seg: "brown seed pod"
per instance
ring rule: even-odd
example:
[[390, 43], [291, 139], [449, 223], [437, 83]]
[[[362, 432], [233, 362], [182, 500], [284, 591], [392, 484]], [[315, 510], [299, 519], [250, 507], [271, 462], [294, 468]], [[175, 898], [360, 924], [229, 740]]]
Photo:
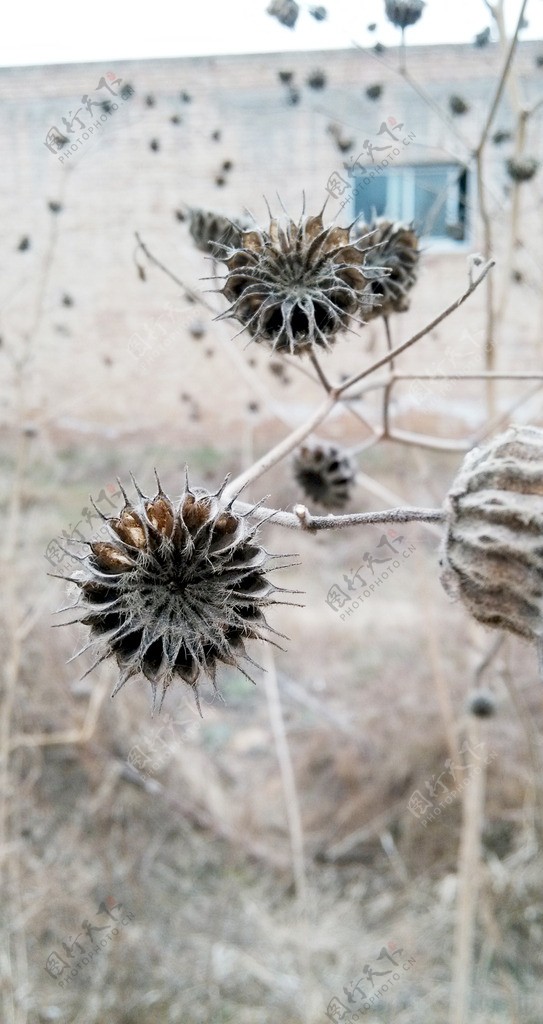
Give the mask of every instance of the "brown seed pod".
[[540, 643], [543, 634], [543, 430], [530, 426], [518, 426], [495, 438], [491, 442], [468, 453], [446, 499], [446, 532], [441, 551], [442, 584], [451, 597], [461, 600], [471, 615], [479, 622]]
[[121, 672], [113, 696], [130, 677], [142, 673], [151, 683], [154, 704], [158, 686], [162, 690], [161, 702], [175, 675], [197, 691], [201, 676], [208, 675], [214, 683], [218, 664], [234, 666], [246, 675], [240, 661], [251, 661], [244, 644], [251, 639], [265, 640], [274, 630], [265, 622], [264, 607], [281, 602], [282, 589], [271, 584], [266, 575], [271, 557], [257, 542], [258, 525], [252, 525], [247, 515], [239, 515], [221, 499], [225, 484], [214, 493], [187, 485], [179, 501], [175, 503], [163, 492], [157, 479], [158, 491], [152, 499], [139, 492], [136, 505], [125, 496], [125, 505], [117, 517], [103, 517], [110, 539], [90, 542], [88, 554], [78, 558], [81, 568], [70, 580], [79, 587], [78, 621], [90, 628], [90, 640], [82, 650], [95, 649], [99, 655], [96, 663], [114, 656]]
[[424, 0], [385, 0], [385, 10], [388, 20], [397, 27], [403, 30], [408, 27], [416, 23], [421, 17], [425, 4]]
[[374, 304], [369, 306], [364, 316], [367, 321], [378, 317], [407, 311], [410, 303], [409, 293], [416, 281], [420, 256], [417, 234], [410, 225], [392, 222], [382, 218], [375, 221], [370, 225], [356, 225], [352, 232], [359, 240], [360, 244], [368, 247], [365, 256], [364, 269], [378, 266], [389, 269], [388, 275], [372, 280], [367, 287], [373, 298]]
[[266, 10], [268, 14], [277, 18], [280, 23], [287, 27], [292, 28], [295, 26], [299, 13], [299, 4], [294, 0], [272, 0]]
[[514, 182], [521, 183], [531, 180], [535, 175], [539, 167], [539, 162], [534, 158], [528, 156], [523, 158], [511, 158], [506, 161], [506, 168], [509, 176]]
[[350, 229], [323, 225], [322, 213], [315, 216], [302, 217], [298, 223], [289, 220], [284, 228], [273, 218], [267, 231], [255, 229], [243, 233], [240, 247], [229, 251], [222, 259], [228, 271], [222, 292], [231, 305], [221, 318], [234, 317], [247, 329], [256, 342], [265, 341], [274, 351], [300, 355], [316, 349], [329, 349], [339, 331], [347, 329], [362, 309], [372, 305], [376, 299], [367, 289], [369, 280], [378, 280], [387, 273], [381, 267], [364, 265], [365, 254], [362, 245], [350, 240]]
[[348, 503], [355, 478], [356, 467], [348, 453], [339, 447], [325, 442], [312, 444], [304, 444], [296, 453], [293, 460], [293, 469], [295, 478], [306, 497], [330, 510], [340, 509]]

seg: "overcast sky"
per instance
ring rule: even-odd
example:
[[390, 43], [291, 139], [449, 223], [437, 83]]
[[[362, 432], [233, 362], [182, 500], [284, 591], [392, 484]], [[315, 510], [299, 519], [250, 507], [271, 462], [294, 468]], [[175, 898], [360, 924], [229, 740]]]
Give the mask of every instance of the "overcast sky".
[[[265, 12], [270, 0], [151, 0], [144, 7], [125, 0], [95, 0], [80, 5], [71, 0], [16, 0], [3, 6], [3, 24], [0, 33], [0, 66], [47, 64], [216, 54], [338, 48], [349, 47], [354, 41], [368, 47], [379, 41], [386, 45], [396, 45], [400, 34], [385, 20], [383, 0], [303, 0], [297, 26], [293, 29], [286, 28]], [[427, 6], [419, 23], [408, 30], [407, 43], [468, 42], [491, 22], [484, 0], [427, 0]], [[526, 13], [529, 27], [522, 32], [521, 38], [543, 39], [543, 0], [529, 0]], [[509, 27], [516, 21], [523, 0], [504, 0]], [[327, 8], [328, 18], [319, 23], [308, 13], [310, 7], [321, 3]], [[368, 32], [367, 25], [377, 22], [376, 31]]]

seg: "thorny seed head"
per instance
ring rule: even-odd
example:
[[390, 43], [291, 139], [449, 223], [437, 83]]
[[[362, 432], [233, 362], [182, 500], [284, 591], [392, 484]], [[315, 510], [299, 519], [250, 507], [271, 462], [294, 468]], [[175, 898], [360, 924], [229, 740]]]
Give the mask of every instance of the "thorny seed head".
[[267, 13], [277, 18], [279, 22], [287, 27], [292, 28], [295, 26], [299, 13], [299, 6], [296, 0], [272, 0], [267, 8]]
[[355, 477], [355, 465], [348, 453], [335, 445], [324, 442], [313, 444], [304, 444], [296, 453], [293, 460], [294, 475], [306, 497], [330, 510], [340, 509], [347, 504]]
[[216, 255], [216, 246], [218, 242], [228, 246], [236, 246], [240, 243], [242, 231], [247, 227], [247, 223], [240, 220], [231, 220], [219, 213], [210, 210], [198, 208], [189, 208], [188, 213], [190, 234], [197, 248], [209, 255]]
[[221, 292], [232, 305], [220, 318], [235, 318], [246, 328], [256, 342], [264, 342], [277, 352], [300, 355], [312, 350], [329, 349], [339, 331], [347, 329], [360, 313], [371, 307], [375, 300], [367, 287], [369, 280], [381, 280], [388, 273], [382, 267], [366, 266], [363, 245], [350, 240], [350, 229], [332, 225], [324, 228], [322, 213], [315, 216], [302, 217], [297, 225], [290, 219], [284, 228], [273, 218], [267, 231], [256, 229], [243, 232], [240, 247], [228, 249], [222, 257], [228, 272]]
[[385, 0], [385, 9], [386, 15], [390, 22], [402, 30], [416, 23], [421, 17], [425, 4], [424, 0]]
[[416, 282], [420, 255], [417, 232], [410, 225], [379, 218], [369, 225], [357, 224], [353, 230], [360, 243], [368, 247], [365, 257], [365, 267], [379, 266], [388, 268], [389, 272], [388, 276], [372, 280], [367, 287], [367, 291], [371, 293], [375, 304], [369, 306], [366, 315], [366, 320], [401, 312], [407, 311], [410, 303], [409, 292]]
[[519, 158], [511, 158], [506, 161], [506, 166], [507, 172], [510, 178], [517, 183], [522, 183], [531, 180], [535, 175], [539, 168], [539, 163], [535, 158], [529, 157], [523, 157]]
[[446, 532], [441, 552], [442, 584], [451, 597], [460, 599], [470, 614], [479, 622], [540, 643], [543, 636], [543, 430], [530, 426], [518, 426], [495, 438], [491, 442], [468, 453], [446, 499]]
[[277, 595], [289, 592], [273, 585], [266, 577], [267, 563], [273, 558], [256, 541], [258, 526], [251, 525], [247, 514], [240, 516], [221, 497], [226, 481], [216, 493], [190, 487], [187, 480], [184, 492], [176, 504], [166, 496], [160, 485], [154, 498], [145, 497], [137, 487], [139, 499], [134, 505], [125, 495], [125, 505], [117, 517], [104, 517], [109, 539], [89, 543], [90, 553], [79, 558], [81, 570], [69, 579], [79, 587], [78, 621], [90, 628], [90, 641], [82, 650], [95, 649], [99, 656], [92, 667], [108, 657], [116, 658], [121, 674], [113, 696], [130, 677], [142, 673], [151, 684], [155, 706], [157, 687], [161, 688], [160, 705], [173, 678], [177, 675], [194, 690], [198, 702], [198, 684], [202, 675], [210, 676], [214, 687], [217, 665], [235, 666], [247, 676], [240, 664], [242, 658], [254, 664], [244, 648], [249, 639], [268, 639], [266, 632], [275, 633], [264, 617], [263, 608], [281, 602]]

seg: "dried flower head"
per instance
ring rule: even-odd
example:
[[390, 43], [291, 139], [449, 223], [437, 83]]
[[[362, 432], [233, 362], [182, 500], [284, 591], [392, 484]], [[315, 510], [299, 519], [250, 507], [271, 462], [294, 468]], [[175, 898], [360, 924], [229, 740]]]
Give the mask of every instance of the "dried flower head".
[[409, 292], [416, 281], [420, 254], [417, 234], [410, 225], [379, 218], [370, 225], [356, 225], [354, 231], [360, 242], [368, 247], [365, 256], [364, 269], [378, 266], [388, 268], [390, 274], [372, 280], [366, 289], [373, 295], [374, 304], [369, 306], [364, 318], [368, 320], [396, 313], [407, 311], [410, 303]]
[[485, 718], [491, 717], [495, 714], [496, 708], [496, 698], [493, 691], [481, 688], [473, 691], [469, 696], [467, 703], [467, 711], [476, 717]]
[[470, 108], [466, 101], [458, 95], [454, 94], [449, 97], [449, 107], [453, 115], [460, 116], [468, 112]]
[[511, 158], [506, 161], [506, 168], [509, 176], [514, 182], [521, 183], [531, 180], [535, 175], [539, 167], [539, 162], [534, 158], [528, 156], [523, 158]]
[[305, 444], [296, 453], [293, 460], [294, 475], [306, 497], [330, 510], [341, 509], [349, 500], [356, 470], [355, 465], [348, 453], [335, 445], [322, 442], [313, 445]]
[[425, 4], [424, 0], [385, 0], [385, 9], [386, 15], [391, 23], [403, 30], [408, 27], [416, 23], [421, 17]]
[[539, 642], [543, 635], [543, 430], [529, 426], [513, 427], [483, 447], [477, 447], [468, 453], [446, 499], [446, 533], [441, 551], [442, 584], [451, 597], [460, 599], [473, 617], [481, 623]]
[[381, 84], [377, 83], [367, 87], [365, 91], [367, 98], [373, 101], [379, 99], [383, 92], [383, 88]]
[[241, 658], [255, 664], [245, 651], [245, 642], [250, 639], [267, 639], [265, 631], [276, 633], [267, 623], [262, 609], [279, 601], [276, 594], [286, 592], [270, 583], [265, 574], [271, 556], [255, 542], [258, 526], [251, 525], [247, 514], [239, 515], [221, 497], [226, 481], [216, 493], [186, 485], [180, 500], [175, 504], [163, 492], [157, 477], [158, 491], [152, 499], [144, 496], [136, 485], [139, 500], [134, 504], [127, 498], [118, 517], [103, 517], [110, 539], [89, 543], [90, 552], [78, 558], [82, 569], [70, 580], [80, 588], [77, 620], [90, 628], [90, 641], [82, 650], [95, 649], [99, 655], [93, 666], [108, 657], [116, 658], [121, 674], [113, 696], [131, 676], [141, 673], [150, 681], [155, 705], [157, 687], [162, 688], [161, 700], [175, 675], [192, 687], [198, 700], [197, 686], [202, 675], [210, 676], [216, 689], [215, 676], [219, 663], [239, 668]]
[[334, 226], [324, 227], [322, 214], [301, 218], [298, 224], [289, 220], [283, 229], [275, 219], [271, 220], [268, 231], [257, 229], [244, 232], [239, 249], [231, 248], [222, 258], [228, 270], [222, 292], [231, 305], [221, 318], [236, 318], [257, 342], [265, 342], [275, 351], [299, 355], [318, 348], [329, 349], [339, 331], [347, 329], [362, 307], [371, 306], [374, 300], [367, 288], [368, 281], [382, 278], [387, 272], [375, 266], [366, 269], [362, 244], [350, 242], [350, 229]]
[[267, 13], [277, 18], [279, 22], [287, 27], [292, 28], [295, 26], [299, 13], [299, 4], [294, 0], [272, 0], [267, 8]]
[[319, 90], [323, 89], [326, 85], [327, 80], [325, 73], [321, 70], [315, 70], [308, 76], [307, 81], [307, 85], [311, 88], [315, 90]]
[[197, 248], [206, 253], [216, 255], [216, 244], [231, 245], [239, 245], [242, 231], [247, 227], [246, 223], [238, 219], [232, 220], [221, 214], [213, 211], [199, 208], [189, 208], [188, 213], [190, 234]]

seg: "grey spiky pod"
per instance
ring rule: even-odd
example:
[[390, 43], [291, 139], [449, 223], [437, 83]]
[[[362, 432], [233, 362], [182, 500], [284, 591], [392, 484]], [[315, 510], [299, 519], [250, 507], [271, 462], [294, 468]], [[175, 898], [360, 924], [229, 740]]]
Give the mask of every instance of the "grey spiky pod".
[[255, 229], [243, 233], [240, 248], [228, 250], [222, 258], [228, 270], [222, 292], [231, 305], [221, 318], [235, 318], [247, 329], [256, 342], [265, 342], [275, 351], [298, 355], [324, 348], [329, 349], [340, 331], [348, 328], [361, 310], [371, 308], [375, 298], [366, 289], [370, 280], [383, 278], [388, 273], [381, 267], [364, 265], [365, 254], [362, 244], [350, 241], [350, 229], [332, 225], [325, 228], [321, 214], [301, 218], [298, 224], [289, 220], [283, 229], [275, 218], [271, 220], [268, 231]]
[[292, 28], [295, 26], [299, 13], [299, 4], [294, 0], [272, 0], [267, 8], [267, 13], [277, 18], [279, 22], [287, 27]]
[[364, 314], [366, 320], [401, 312], [407, 311], [410, 303], [409, 292], [416, 282], [420, 255], [417, 234], [410, 225], [379, 218], [369, 225], [355, 225], [353, 232], [361, 244], [368, 247], [365, 255], [364, 270], [371, 268], [377, 265], [388, 268], [389, 274], [371, 281], [366, 288], [373, 298], [373, 304], [368, 306]]
[[218, 244], [233, 246], [239, 245], [242, 232], [248, 224], [241, 220], [231, 220], [218, 212], [200, 208], [189, 208], [188, 213], [190, 234], [197, 248], [206, 253], [216, 255]]
[[306, 497], [330, 510], [340, 509], [347, 504], [355, 478], [356, 467], [348, 453], [335, 445], [324, 442], [303, 445], [296, 453], [293, 460], [294, 476]]
[[265, 574], [271, 556], [255, 542], [258, 526], [251, 524], [247, 514], [239, 515], [221, 497], [225, 484], [214, 494], [202, 488], [191, 488], [187, 480], [183, 494], [176, 504], [167, 497], [157, 480], [158, 490], [154, 498], [148, 498], [136, 487], [139, 499], [134, 505], [125, 494], [125, 504], [118, 517], [103, 517], [110, 540], [90, 542], [88, 555], [78, 556], [80, 571], [69, 579], [79, 587], [78, 621], [90, 628], [90, 640], [82, 650], [96, 650], [98, 657], [92, 667], [110, 656], [116, 658], [121, 674], [113, 695], [133, 676], [142, 673], [152, 685], [154, 707], [157, 688], [161, 687], [161, 701], [175, 676], [193, 688], [198, 702], [198, 684], [202, 676], [208, 676], [216, 689], [216, 669], [219, 664], [234, 666], [246, 675], [239, 660], [253, 661], [244, 650], [247, 639], [268, 639], [265, 632], [275, 633], [264, 617], [263, 608], [280, 602], [276, 595], [284, 591], [270, 583]]
[[416, 23], [421, 17], [425, 4], [424, 0], [385, 0], [385, 10], [387, 18], [397, 27], [404, 29]]
[[469, 696], [467, 701], [466, 708], [468, 712], [476, 717], [483, 718], [487, 718], [491, 717], [495, 714], [497, 705], [496, 698], [493, 691], [481, 688], [473, 691]]
[[527, 157], [521, 158], [511, 158], [506, 161], [506, 166], [507, 172], [510, 178], [517, 183], [522, 183], [531, 180], [535, 175], [539, 167], [539, 163], [535, 158]]
[[467, 455], [446, 499], [446, 532], [441, 552], [442, 584], [451, 597], [460, 599], [473, 617], [482, 623], [540, 643], [543, 636], [543, 430], [530, 426], [513, 427], [483, 447], [477, 447]]

